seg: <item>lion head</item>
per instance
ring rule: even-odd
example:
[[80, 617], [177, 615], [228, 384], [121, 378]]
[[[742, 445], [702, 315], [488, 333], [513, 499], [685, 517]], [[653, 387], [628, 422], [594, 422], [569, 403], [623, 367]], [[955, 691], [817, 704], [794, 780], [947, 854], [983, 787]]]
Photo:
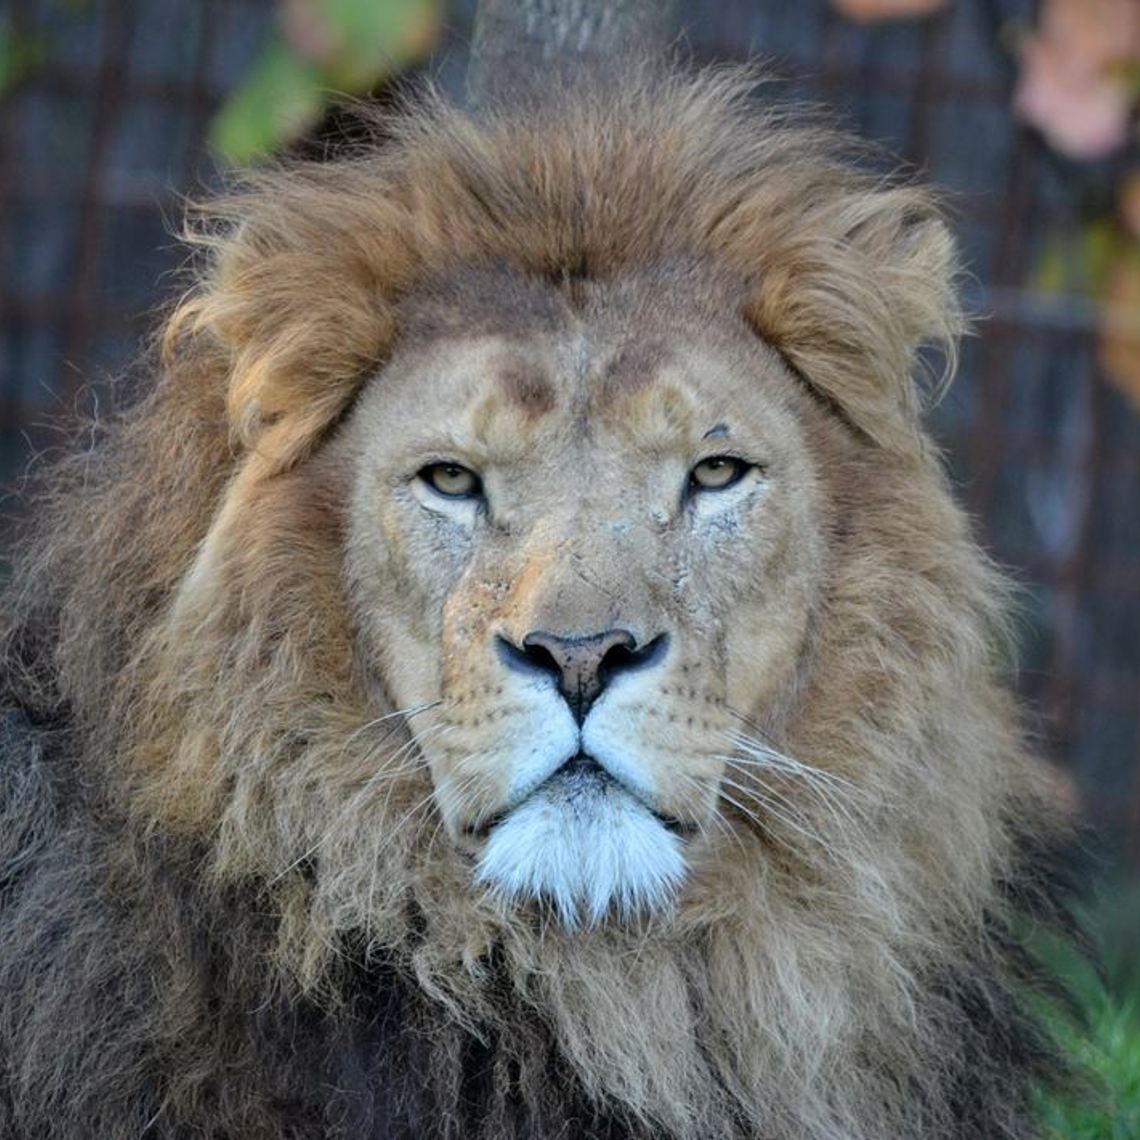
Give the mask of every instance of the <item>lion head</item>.
[[[56, 523], [29, 566], [41, 587], [14, 629], [51, 629], [50, 699], [132, 833], [189, 846], [208, 891], [253, 890], [272, 920], [261, 944], [267, 972], [331, 1001], [347, 947], [392, 961], [452, 1026], [495, 1034], [511, 1094], [530, 1104], [551, 1095], [527, 1050], [536, 1018], [583, 1095], [635, 1127], [681, 1135], [964, 1136], [1000, 1118], [1013, 1136], [1026, 1129], [1021, 1069], [992, 1070], [1016, 1017], [993, 999], [1006, 969], [999, 947], [1018, 832], [1049, 829], [1002, 677], [1003, 590], [951, 498], [918, 418], [921, 346], [954, 347], [953, 243], [928, 193], [863, 171], [834, 136], [752, 108], [738, 73], [685, 78], [646, 69], [607, 89], [474, 118], [430, 100], [395, 123], [384, 146], [325, 165], [258, 174], [242, 194], [211, 207], [193, 237], [208, 249], [201, 281], [169, 321], [160, 386], [80, 476], [59, 484]], [[961, 1099], [962, 1082], [981, 1072], [993, 1095]]]
[[[569, 924], [662, 909], [681, 887], [687, 865], [722, 840], [711, 833], [720, 800], [761, 765], [788, 778], [796, 769], [771, 746], [823, 583], [827, 510], [802, 426], [810, 400], [778, 357], [735, 314], [740, 298], [691, 267], [664, 266], [640, 277], [573, 287], [488, 271], [470, 273], [406, 305], [414, 332], [385, 365], [383, 379], [365, 391], [334, 448], [352, 471], [345, 547], [348, 588], [368, 665], [406, 717], [432, 779], [436, 807], [451, 843], [473, 860], [474, 880], [513, 901], [548, 901]], [[738, 789], [742, 811], [754, 791]]]

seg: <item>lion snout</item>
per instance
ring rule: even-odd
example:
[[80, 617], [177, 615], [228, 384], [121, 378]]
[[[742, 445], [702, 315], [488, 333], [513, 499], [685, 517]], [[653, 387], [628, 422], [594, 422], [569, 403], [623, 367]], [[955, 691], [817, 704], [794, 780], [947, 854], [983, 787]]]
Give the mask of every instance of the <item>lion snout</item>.
[[591, 708], [613, 677], [617, 674], [651, 667], [662, 662], [668, 652], [669, 636], [665, 632], [640, 643], [633, 633], [623, 628], [614, 628], [599, 633], [562, 636], [544, 631], [533, 631], [523, 636], [521, 647], [499, 633], [494, 640], [500, 659], [509, 669], [550, 674], [579, 725], [583, 723]]

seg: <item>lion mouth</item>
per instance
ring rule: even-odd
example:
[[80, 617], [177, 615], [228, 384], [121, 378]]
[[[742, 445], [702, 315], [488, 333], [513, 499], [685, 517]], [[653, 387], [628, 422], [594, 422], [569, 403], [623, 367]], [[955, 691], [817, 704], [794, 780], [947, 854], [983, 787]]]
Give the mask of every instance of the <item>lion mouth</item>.
[[670, 819], [652, 810], [620, 780], [587, 754], [576, 754], [506, 811], [480, 823], [485, 840], [476, 856], [475, 881], [505, 903], [524, 905], [532, 903], [559, 916], [568, 927], [595, 926], [611, 917], [620, 920], [667, 909], [686, 873], [684, 842]]
[[462, 828], [462, 834], [467, 839], [478, 842], [485, 841], [504, 820], [525, 803], [539, 795], [563, 800], [570, 809], [578, 802], [601, 795], [612, 789], [630, 796], [645, 808], [662, 827], [680, 838], [689, 838], [700, 830], [696, 823], [660, 812], [607, 771], [595, 758], [581, 750], [567, 760], [540, 784], [531, 790], [521, 799], [490, 815], [473, 820]]

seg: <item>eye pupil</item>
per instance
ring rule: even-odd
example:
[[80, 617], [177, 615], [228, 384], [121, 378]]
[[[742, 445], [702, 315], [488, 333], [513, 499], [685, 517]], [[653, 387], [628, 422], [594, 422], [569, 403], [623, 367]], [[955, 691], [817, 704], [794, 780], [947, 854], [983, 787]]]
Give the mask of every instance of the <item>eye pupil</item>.
[[722, 490], [734, 485], [742, 478], [748, 469], [748, 465], [742, 461], [730, 456], [713, 456], [703, 460], [694, 467], [690, 474], [690, 486], [695, 490]]
[[474, 498], [482, 493], [481, 481], [475, 473], [462, 465], [451, 463], [438, 463], [429, 465], [420, 471], [419, 477], [440, 495], [452, 498]]

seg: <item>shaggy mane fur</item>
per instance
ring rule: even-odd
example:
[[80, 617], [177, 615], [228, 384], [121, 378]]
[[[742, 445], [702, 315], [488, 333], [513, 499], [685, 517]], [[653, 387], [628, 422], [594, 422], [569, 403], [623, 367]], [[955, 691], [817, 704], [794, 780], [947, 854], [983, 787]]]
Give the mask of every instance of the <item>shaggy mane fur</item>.
[[[475, 118], [428, 97], [382, 125], [385, 140], [328, 164], [261, 171], [235, 196], [204, 208], [191, 240], [206, 248], [200, 278], [169, 320], [152, 391], [91, 450], [54, 470], [4, 603], [5, 708], [0, 776], [0, 1135], [24, 1137], [637, 1137], [885, 1140], [1032, 1136], [1027, 1086], [1048, 1076], [1048, 1055], [1016, 996], [1024, 978], [1009, 930], [1046, 892], [1026, 888], [1058, 828], [1043, 805], [1001, 677], [1002, 585], [975, 548], [923, 440], [912, 378], [923, 342], [952, 347], [960, 322], [952, 291], [953, 245], [927, 193], [862, 171], [840, 139], [748, 104], [749, 77], [719, 72], [693, 79], [642, 67], [617, 84]], [[411, 771], [378, 793], [369, 774], [409, 753], [404, 726], [383, 723], [355, 651], [339, 566], [343, 503], [322, 464], [323, 446], [401, 334], [402, 298], [469, 265], [572, 283], [696, 261], [748, 284], [742, 317], [789, 362], [847, 441], [829, 487], [839, 518], [833, 588], [805, 665], [794, 735], [799, 753], [858, 787], [856, 800], [803, 804], [823, 847], [786, 830], [744, 845], [717, 874], [721, 892], [680, 920], [578, 935], [539, 927], [476, 898], [445, 859], [426, 772]], [[187, 573], [211, 542], [223, 571], [209, 589], [187, 589]]]

